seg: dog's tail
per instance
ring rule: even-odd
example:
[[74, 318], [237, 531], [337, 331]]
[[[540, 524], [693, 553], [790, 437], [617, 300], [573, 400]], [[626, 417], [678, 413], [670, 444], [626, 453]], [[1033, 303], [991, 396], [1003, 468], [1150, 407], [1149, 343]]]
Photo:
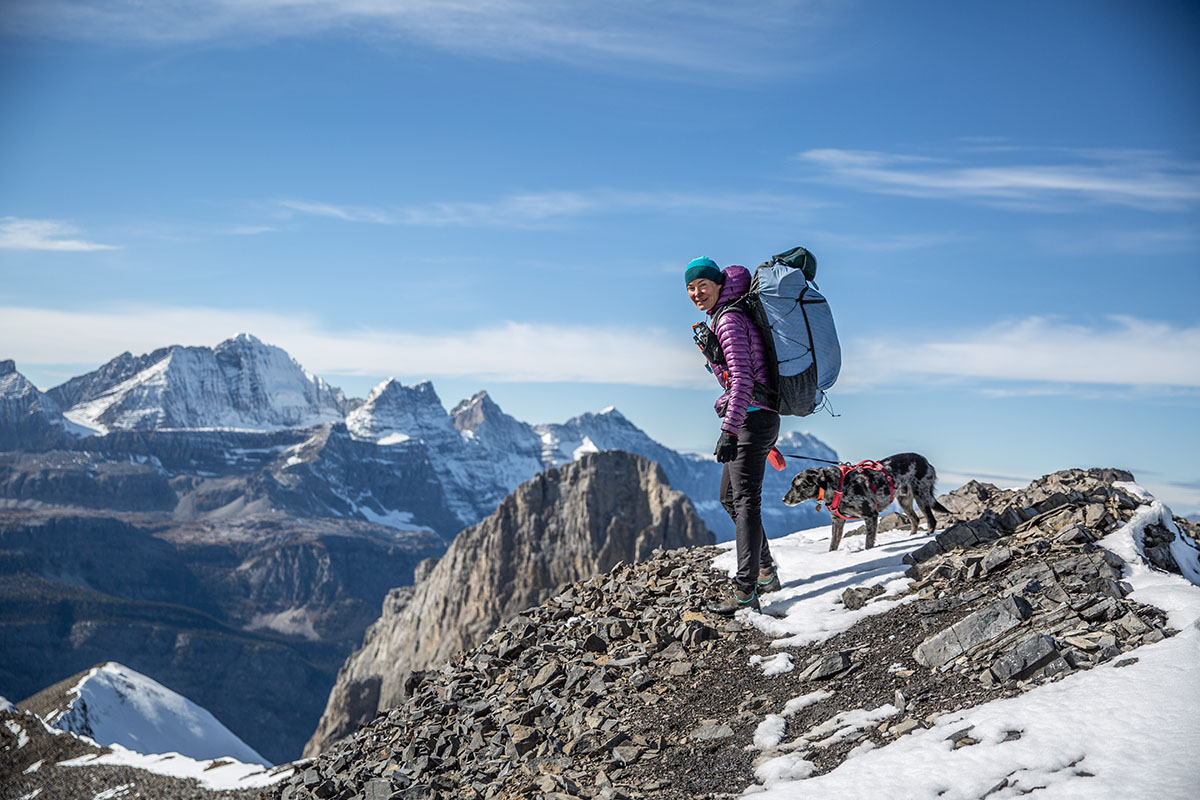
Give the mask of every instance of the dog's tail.
[[952, 514], [954, 513], [945, 507], [935, 498], [933, 504], [933, 510], [946, 514]]

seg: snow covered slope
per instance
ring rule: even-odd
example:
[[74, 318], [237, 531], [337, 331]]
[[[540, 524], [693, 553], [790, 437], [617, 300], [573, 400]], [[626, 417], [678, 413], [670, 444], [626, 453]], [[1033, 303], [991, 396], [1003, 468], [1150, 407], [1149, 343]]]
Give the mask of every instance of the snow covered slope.
[[[1194, 748], [1200, 740], [1200, 564], [1196, 547], [1181, 535], [1174, 550], [1184, 575], [1166, 574], [1147, 565], [1142, 546], [1148, 528], [1158, 527], [1178, 533], [1169, 509], [1135, 484], [1117, 484], [1146, 503], [1123, 525], [1097, 543], [1123, 561], [1123, 580], [1132, 585], [1131, 599], [1163, 609], [1178, 634], [1137, 648], [1126, 656], [1036, 687], [1018, 695], [939, 715], [928, 724], [875, 750], [868, 741], [831, 772], [813, 777], [813, 764], [780, 740], [786, 721], [776, 714], [764, 719], [756, 735], [758, 783], [745, 791], [760, 800], [875, 800], [882, 797], [915, 800], [994, 800], [1029, 795], [1040, 798], [1181, 800], [1195, 797], [1200, 775]], [[765, 677], [794, 668], [787, 647], [823, 641], [872, 615], [885, 613], [916, 596], [900, 598], [910, 583], [902, 557], [931, 541], [929, 536], [911, 537], [902, 530], [880, 533], [876, 548], [865, 551], [862, 537], [849, 537], [836, 552], [828, 552], [829, 526], [799, 532], [770, 542], [784, 589], [763, 599], [763, 614], [740, 613], [739, 618], [773, 636], [780, 655], [760, 661]], [[852, 735], [899, 711], [887, 705], [841, 717], [823, 733], [831, 740]], [[882, 585], [884, 594], [861, 609], [849, 610], [841, 600], [844, 590]], [[786, 715], [832, 694], [816, 691], [790, 702]], [[714, 566], [734, 572], [737, 558], [731, 549], [719, 557]], [[970, 731], [970, 746], [955, 747], [956, 737]]]
[[[230, 758], [243, 763], [270, 766], [270, 763], [231, 732], [208, 711], [146, 676], [115, 662], [106, 662], [81, 675], [75, 685], [63, 693], [57, 709], [45, 715], [46, 722], [55, 728], [90, 738], [102, 745], [116, 745], [143, 754], [176, 753], [198, 760]], [[37, 700], [44, 704], [50, 698], [42, 697]]]

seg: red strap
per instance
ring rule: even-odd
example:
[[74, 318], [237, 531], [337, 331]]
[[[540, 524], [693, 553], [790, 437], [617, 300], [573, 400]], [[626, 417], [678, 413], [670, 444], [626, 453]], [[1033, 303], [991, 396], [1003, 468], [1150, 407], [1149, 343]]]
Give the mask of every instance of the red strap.
[[[843, 464], [839, 465], [840, 472], [838, 488], [828, 506], [830, 511], [845, 520], [857, 520], [862, 518], [856, 517], [849, 517], [841, 513], [839, 509], [846, 477], [849, 473], [860, 470], [866, 472], [879, 472], [884, 476], [890, 491], [888, 506], [894, 499], [895, 493], [894, 484], [890, 475], [880, 462], [865, 460], [855, 465]], [[868, 473], [866, 477], [876, 505], [876, 515], [880, 510], [878, 500], [875, 496], [874, 485]], [[820, 491], [823, 497], [823, 490]]]

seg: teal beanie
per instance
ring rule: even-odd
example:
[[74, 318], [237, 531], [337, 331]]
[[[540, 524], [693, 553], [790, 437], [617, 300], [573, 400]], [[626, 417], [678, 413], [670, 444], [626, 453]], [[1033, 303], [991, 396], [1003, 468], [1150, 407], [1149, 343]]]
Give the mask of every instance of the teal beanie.
[[685, 286], [693, 281], [701, 278], [710, 280], [719, 284], [723, 284], [724, 276], [715, 262], [707, 257], [698, 257], [688, 263], [685, 273]]

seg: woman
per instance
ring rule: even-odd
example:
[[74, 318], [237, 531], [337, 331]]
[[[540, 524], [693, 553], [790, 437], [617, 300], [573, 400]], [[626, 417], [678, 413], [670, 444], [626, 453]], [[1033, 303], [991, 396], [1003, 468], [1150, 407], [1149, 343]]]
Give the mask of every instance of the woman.
[[691, 260], [685, 270], [685, 282], [690, 300], [709, 316], [716, 346], [704, 348], [709, 370], [716, 376], [724, 392], [714, 405], [722, 420], [721, 433], [714, 454], [723, 467], [719, 499], [735, 523], [738, 569], [727, 595], [709, 604], [709, 610], [728, 616], [743, 608], [759, 609], [759, 595], [781, 588], [761, 520], [761, 492], [767, 457], [779, 434], [779, 414], [770, 407], [767, 362], [762, 336], [739, 300], [749, 291], [751, 276], [746, 267], [734, 265], [722, 271], [712, 259], [704, 257]]

